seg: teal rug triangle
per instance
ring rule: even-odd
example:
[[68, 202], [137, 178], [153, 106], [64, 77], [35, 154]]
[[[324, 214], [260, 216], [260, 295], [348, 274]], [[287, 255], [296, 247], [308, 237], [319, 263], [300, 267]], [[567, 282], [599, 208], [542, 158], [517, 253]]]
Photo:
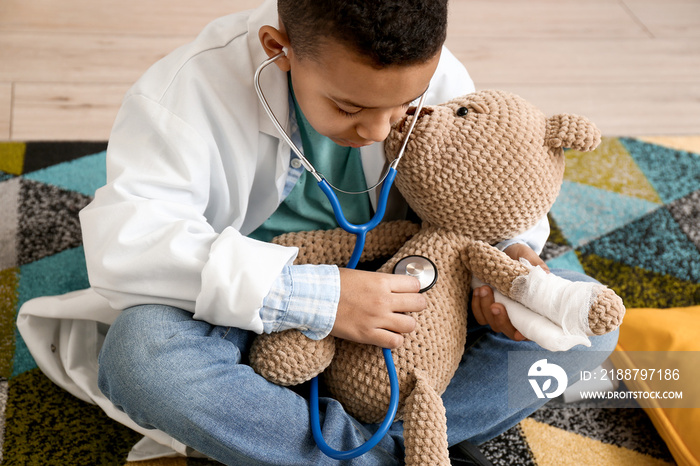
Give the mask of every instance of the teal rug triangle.
[[643, 142], [632, 138], [620, 138], [620, 142], [625, 146], [637, 164], [665, 203], [669, 203], [697, 190], [700, 185], [700, 155], [693, 153], [674, 149]]
[[[20, 267], [20, 274], [18, 290], [18, 309], [28, 300], [43, 296], [58, 295], [89, 287], [83, 247], [79, 246], [75, 248], [66, 250]], [[18, 331], [16, 335], [15, 352], [13, 366], [13, 377], [37, 366]]]
[[565, 180], [559, 196], [552, 209], [551, 214], [562, 233], [573, 247], [579, 247], [616, 229], [660, 207], [659, 205], [645, 200], [605, 190], [592, 186]]
[[630, 266], [637, 266], [660, 274], [669, 275], [686, 281], [700, 283], [700, 252], [693, 242], [684, 233], [667, 209], [661, 208], [595, 241], [589, 243], [580, 249], [582, 254], [594, 254]]
[[585, 274], [585, 272], [574, 250], [570, 250], [562, 254], [546, 261], [547, 266], [551, 269], [563, 269], [575, 271], [580, 273]]
[[100, 187], [104, 185], [106, 180], [106, 168], [105, 164], [106, 152], [101, 152], [58, 164], [26, 174], [25, 178], [60, 187], [71, 191], [75, 191], [88, 196], [94, 196], [95, 191]]

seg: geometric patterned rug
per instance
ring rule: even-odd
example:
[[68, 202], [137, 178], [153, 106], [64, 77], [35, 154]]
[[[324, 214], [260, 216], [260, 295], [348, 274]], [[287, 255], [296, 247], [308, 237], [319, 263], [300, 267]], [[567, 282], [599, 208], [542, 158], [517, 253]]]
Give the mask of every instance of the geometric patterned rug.
[[[106, 417], [99, 408], [76, 399], [53, 384], [39, 370], [15, 328], [16, 310], [29, 299], [88, 287], [77, 215], [105, 180], [104, 162], [106, 143], [61, 142], [0, 143], [0, 444], [3, 464], [100, 465], [125, 465], [127, 453], [140, 436]], [[700, 154], [630, 138], [604, 138], [600, 147], [592, 153], [567, 152], [567, 167], [563, 189], [550, 215], [552, 234], [542, 255], [550, 266], [580, 270], [613, 288], [629, 307], [667, 308], [700, 305]], [[598, 464], [603, 465], [673, 464], [672, 456], [642, 409], [597, 408], [578, 403], [554, 408], [550, 403], [509, 431], [481, 446], [486, 454], [496, 465]], [[203, 464], [202, 460], [176, 459], [141, 463], [168, 465]]]

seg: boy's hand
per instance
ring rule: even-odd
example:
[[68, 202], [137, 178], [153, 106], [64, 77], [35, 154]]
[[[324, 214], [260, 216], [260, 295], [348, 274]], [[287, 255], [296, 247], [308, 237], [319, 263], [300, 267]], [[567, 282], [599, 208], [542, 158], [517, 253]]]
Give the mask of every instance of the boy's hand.
[[516, 261], [522, 258], [527, 260], [534, 267], [538, 266], [542, 267], [545, 271], [549, 272], [549, 269], [545, 262], [539, 257], [535, 251], [525, 244], [519, 243], [514, 243], [504, 250], [504, 253]]
[[406, 313], [423, 311], [427, 305], [426, 297], [419, 293], [420, 283], [415, 277], [340, 268], [341, 291], [335, 323], [330, 335], [360, 343], [375, 345], [384, 348], [395, 349], [403, 344], [403, 334], [413, 331], [416, 324], [414, 318]]
[[[524, 336], [513, 326], [508, 316], [506, 308], [503, 304], [494, 302], [494, 297], [493, 290], [487, 285], [474, 289], [471, 308], [477, 321], [480, 325], [489, 325], [493, 331], [503, 333], [513, 340], [518, 341], [526, 340]], [[508, 247], [504, 252], [510, 257], [515, 260], [522, 258], [526, 259], [534, 266], [541, 266], [547, 273], [549, 269], [542, 259], [528, 246], [519, 242]]]

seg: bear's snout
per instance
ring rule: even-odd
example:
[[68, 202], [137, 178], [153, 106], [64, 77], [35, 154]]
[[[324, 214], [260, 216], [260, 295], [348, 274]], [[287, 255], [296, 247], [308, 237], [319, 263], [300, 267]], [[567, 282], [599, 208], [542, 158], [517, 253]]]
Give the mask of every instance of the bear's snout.
[[[396, 123], [395, 130], [403, 137], [410, 126], [410, 122], [414, 119], [408, 117], [416, 116], [415, 114], [417, 107], [413, 106], [407, 110], [405, 115]], [[433, 113], [433, 108], [429, 107], [423, 107], [420, 112], [417, 118], [420, 119], [425, 116]]]

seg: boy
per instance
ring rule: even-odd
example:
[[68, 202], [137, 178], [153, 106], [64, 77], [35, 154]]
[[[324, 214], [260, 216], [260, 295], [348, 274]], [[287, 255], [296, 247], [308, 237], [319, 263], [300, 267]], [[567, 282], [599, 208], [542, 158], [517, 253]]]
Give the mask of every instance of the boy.
[[[247, 349], [255, 333], [297, 328], [314, 340], [329, 335], [394, 349], [416, 324], [410, 314], [426, 307], [415, 278], [338, 268], [330, 265], [293, 266], [296, 250], [260, 241], [286, 229], [293, 220], [295, 229], [334, 228], [330, 207], [313, 181], [303, 172], [261, 108], [251, 84], [254, 70], [265, 58], [287, 51], [261, 77], [263, 89], [277, 118], [336, 185], [364, 188], [375, 183], [383, 166], [382, 143], [391, 126], [428, 87], [427, 103], [438, 103], [474, 90], [467, 72], [442, 46], [446, 34], [447, 2], [433, 0], [344, 2], [279, 0], [279, 22], [274, 2], [269, 1], [256, 10], [216, 20], [193, 42], [158, 62], [127, 94], [113, 130], [108, 151], [108, 181], [81, 215], [91, 286], [121, 312], [109, 330], [100, 355], [99, 387], [109, 400], [142, 428], [160, 430], [190, 448], [227, 464], [335, 464], [315, 447], [310, 433], [307, 400], [293, 391], [268, 383], [245, 365]], [[461, 367], [444, 396], [451, 445], [467, 439], [480, 443], [512, 426], [539, 406], [509, 407], [493, 395], [505, 393], [505, 352], [529, 347], [488, 331], [467, 352]], [[333, 399], [322, 399], [324, 436], [339, 450], [358, 447], [376, 427], [363, 425], [348, 416]], [[478, 321], [519, 340], [502, 306], [495, 305], [489, 288], [477, 290], [472, 307]], [[354, 461], [358, 464], [399, 464], [402, 456], [401, 424], [396, 422], [390, 433], [375, 449]], [[509, 255], [541, 263], [533, 249], [541, 249], [548, 232], [546, 221], [521, 237], [501, 245]], [[373, 194], [340, 198], [352, 221], [359, 222], [371, 215]], [[593, 349], [611, 351], [615, 336], [596, 338]], [[567, 367], [572, 376], [583, 367], [572, 354]], [[389, 217], [400, 215], [401, 205], [391, 206]]]

